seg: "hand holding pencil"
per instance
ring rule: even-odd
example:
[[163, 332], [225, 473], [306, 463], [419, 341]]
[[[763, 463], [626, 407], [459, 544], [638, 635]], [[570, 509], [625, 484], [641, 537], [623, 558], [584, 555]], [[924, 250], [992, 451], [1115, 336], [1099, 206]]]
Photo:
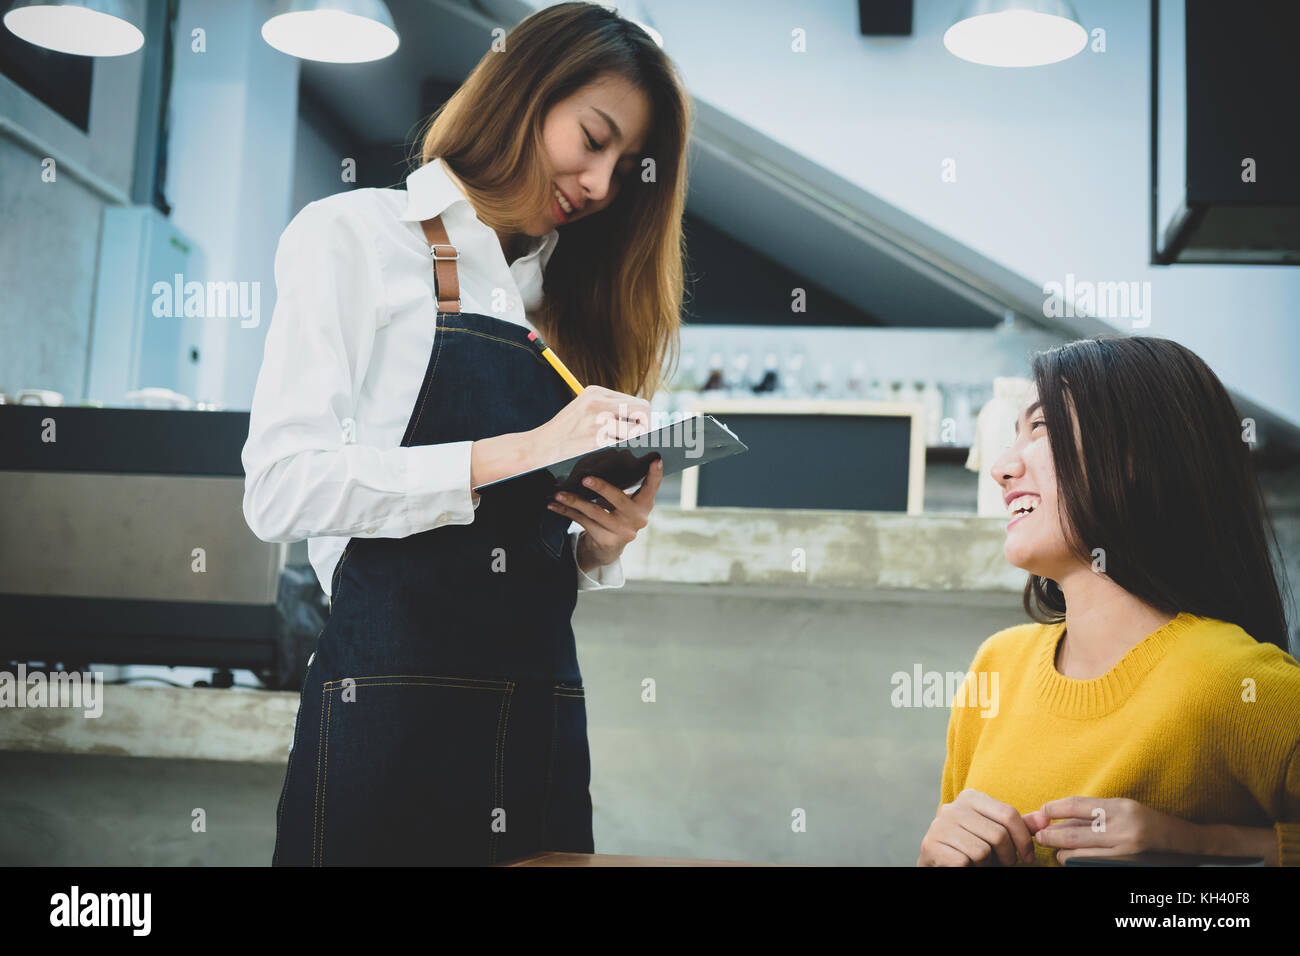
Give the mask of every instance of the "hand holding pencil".
[[[567, 433], [566, 440], [587, 442], [589, 433], [585, 423], [579, 426], [578, 421], [590, 415], [599, 426], [593, 437], [595, 444], [579, 445], [572, 454], [579, 454], [605, 444], [612, 444], [650, 429], [650, 404], [639, 398], [596, 386], [585, 390], [577, 379], [534, 330], [527, 337], [539, 350], [544, 359], [550, 364], [569, 386], [578, 398], [556, 417], [548, 426], [569, 412], [570, 423], [576, 429]], [[566, 454], [547, 461], [561, 460], [572, 455]]]
[[[548, 461], [560, 461], [600, 446], [617, 442], [650, 429], [650, 405], [644, 400], [598, 386], [589, 386], [586, 390], [534, 331], [528, 336], [577, 396], [551, 420], [535, 431], [542, 435], [544, 447], [557, 449]], [[608, 508], [566, 492], [558, 492], [547, 508], [578, 523], [584, 530], [577, 547], [577, 563], [585, 573], [617, 560], [625, 547], [648, 522], [663, 475], [663, 461], [655, 461], [640, 489], [630, 496], [603, 479], [588, 476], [583, 484], [601, 496]]]
[[530, 431], [481, 439], [473, 443], [471, 454], [471, 494], [476, 502], [479, 496], [472, 489], [492, 481], [569, 458], [650, 430], [650, 404], [643, 399], [595, 385], [584, 388], [536, 332], [530, 332], [528, 339], [577, 396], [550, 420]]

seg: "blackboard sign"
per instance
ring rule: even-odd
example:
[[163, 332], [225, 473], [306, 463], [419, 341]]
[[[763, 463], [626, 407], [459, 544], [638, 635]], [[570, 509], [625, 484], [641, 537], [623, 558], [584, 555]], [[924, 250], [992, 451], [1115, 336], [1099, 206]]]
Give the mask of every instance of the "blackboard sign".
[[746, 454], [683, 472], [682, 508], [711, 506], [921, 512], [924, 493], [925, 436], [925, 406], [913, 403], [764, 399], [709, 399], [706, 394], [692, 406], [696, 411], [715, 416], [741, 437], [750, 450]]

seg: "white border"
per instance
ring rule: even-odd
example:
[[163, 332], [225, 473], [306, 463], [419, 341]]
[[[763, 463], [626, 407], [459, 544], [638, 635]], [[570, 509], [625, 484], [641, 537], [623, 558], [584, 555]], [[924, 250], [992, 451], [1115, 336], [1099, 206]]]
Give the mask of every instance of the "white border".
[[[920, 403], [841, 400], [749, 398], [733, 399], [701, 397], [687, 406], [693, 412], [720, 417], [730, 414], [823, 415], [885, 416], [910, 418], [909, 469], [906, 514], [917, 515], [923, 513], [926, 443], [926, 407]], [[699, 465], [682, 471], [680, 508], [694, 510], [697, 506]]]

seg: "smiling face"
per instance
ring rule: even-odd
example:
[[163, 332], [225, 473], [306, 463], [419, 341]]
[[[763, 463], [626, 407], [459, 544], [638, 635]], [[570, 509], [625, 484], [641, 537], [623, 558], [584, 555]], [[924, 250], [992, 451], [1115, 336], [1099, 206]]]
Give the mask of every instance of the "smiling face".
[[[1031, 573], [1060, 582], [1068, 571], [1082, 563], [1078, 555], [1071, 550], [1061, 527], [1057, 480], [1050, 441], [1035, 387], [1027, 392], [1016, 426], [1016, 440], [993, 464], [989, 472], [1002, 488], [1008, 511], [1008, 522], [1004, 553], [1010, 563]], [[1079, 434], [1075, 425], [1075, 442]]]
[[598, 213], [613, 202], [624, 178], [635, 173], [650, 129], [651, 103], [644, 92], [622, 77], [608, 75], [594, 81], [552, 107], [544, 120], [542, 133], [547, 162], [552, 175], [551, 188], [541, 202], [543, 208], [524, 230], [531, 236], [541, 236], [560, 226]]

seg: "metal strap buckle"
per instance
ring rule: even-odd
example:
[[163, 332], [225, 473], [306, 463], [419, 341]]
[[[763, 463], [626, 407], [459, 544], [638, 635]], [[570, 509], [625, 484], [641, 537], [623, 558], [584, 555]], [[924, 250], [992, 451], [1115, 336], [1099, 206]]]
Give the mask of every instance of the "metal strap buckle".
[[[457, 247], [447, 244], [434, 244], [430, 246], [430, 253], [432, 258], [437, 261], [457, 261], [460, 257]], [[454, 255], [439, 255], [438, 249], [449, 249], [453, 251]]]

